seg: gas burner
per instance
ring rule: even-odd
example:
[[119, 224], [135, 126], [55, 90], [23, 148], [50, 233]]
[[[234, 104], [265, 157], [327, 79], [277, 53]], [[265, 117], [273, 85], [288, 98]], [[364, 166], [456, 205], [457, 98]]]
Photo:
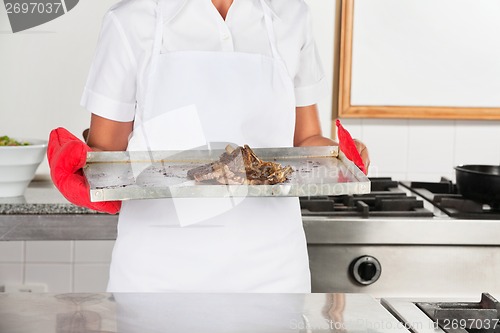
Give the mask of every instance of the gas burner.
[[327, 196], [313, 197], [301, 197], [300, 201], [303, 216], [328, 216], [351, 217], [360, 217], [364, 218], [375, 217], [433, 217], [433, 213], [423, 207], [423, 201], [418, 199], [414, 196], [408, 196], [406, 192], [402, 190], [398, 187], [398, 182], [394, 181], [390, 178], [385, 177], [383, 178], [370, 178], [372, 191], [368, 194], [358, 195]]
[[500, 333], [500, 304], [490, 293], [483, 293], [479, 302], [471, 302], [458, 300], [438, 300], [434, 298], [427, 301], [395, 298], [385, 298], [381, 299], [381, 304], [413, 333], [427, 333], [431, 332], [450, 333]]
[[500, 303], [488, 293], [482, 293], [480, 302], [441, 302], [437, 303], [421, 302], [415, 303], [419, 308], [447, 333], [500, 333]]
[[446, 178], [441, 178], [440, 182], [401, 182], [401, 185], [430, 202], [450, 217], [460, 219], [500, 219], [500, 211], [482, 203], [463, 198], [458, 192], [456, 185]]

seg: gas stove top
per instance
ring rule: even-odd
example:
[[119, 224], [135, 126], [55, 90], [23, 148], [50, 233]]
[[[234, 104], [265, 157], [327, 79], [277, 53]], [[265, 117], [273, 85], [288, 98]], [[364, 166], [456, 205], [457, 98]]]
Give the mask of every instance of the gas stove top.
[[462, 213], [456, 208], [443, 207], [450, 195], [453, 201], [459, 200], [454, 184], [445, 180], [436, 183], [400, 182], [387, 178], [370, 178], [372, 193], [364, 195], [301, 198], [302, 218], [307, 241], [312, 281], [312, 291], [317, 292], [354, 292], [369, 293], [377, 297], [389, 296], [394, 297], [469, 297], [485, 290], [500, 293], [500, 216], [480, 203], [481, 211]]
[[456, 186], [450, 180], [443, 178], [438, 182], [428, 182], [396, 181], [389, 177], [370, 178], [371, 184], [371, 190], [370, 194], [356, 195], [305, 197], [300, 197], [302, 215], [312, 217], [316, 216], [372, 218], [385, 217], [421, 218], [446, 217], [457, 219], [500, 220], [500, 213], [487, 205], [463, 198], [458, 192]]
[[424, 208], [424, 203], [422, 199], [418, 198], [414, 195], [410, 195], [400, 187], [398, 182], [388, 178], [370, 178], [371, 186], [371, 190], [370, 194], [356, 195], [330, 196], [312, 197], [304, 197], [300, 198], [302, 213], [303, 216], [324, 216], [357, 217], [365, 218], [374, 217], [431, 217], [435, 215], [429, 210]]
[[439, 182], [401, 182], [401, 185], [407, 188], [412, 192], [428, 201], [443, 212], [452, 218], [465, 219], [495, 219], [500, 220], [500, 211], [495, 209], [488, 205], [478, 202], [463, 198], [459, 193], [456, 186], [452, 181], [442, 177]]

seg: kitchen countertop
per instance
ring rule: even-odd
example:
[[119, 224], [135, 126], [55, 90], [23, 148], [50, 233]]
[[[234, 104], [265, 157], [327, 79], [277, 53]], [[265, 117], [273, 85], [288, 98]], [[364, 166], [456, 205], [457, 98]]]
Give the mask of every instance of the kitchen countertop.
[[[308, 244], [418, 244], [491, 245], [498, 246], [500, 239], [496, 236], [500, 226], [500, 220], [458, 220], [447, 217], [423, 218], [373, 218], [367, 219], [312, 216], [302, 216]], [[49, 178], [39, 178], [31, 183], [23, 197], [11, 198], [0, 198], [0, 241], [27, 240], [116, 240], [118, 216], [101, 213], [73, 205], [64, 198], [54, 186]], [[331, 232], [334, 227], [336, 232]], [[454, 227], [450, 227], [452, 222]]]
[[168, 332], [229, 332], [234, 333], [327, 332], [359, 333], [366, 332], [374, 333], [383, 332], [405, 333], [409, 332], [373, 298], [365, 294], [198, 294], [194, 293], [178, 294], [171, 293], [127, 294], [122, 293], [62, 294], [0, 293], [0, 331], [12, 333], [50, 332], [65, 333], [112, 332], [131, 333]]
[[22, 214], [27, 215], [50, 214], [94, 214], [97, 212], [81, 207], [75, 206], [66, 200], [55, 187], [50, 180], [33, 180], [30, 184], [25, 193], [24, 196], [9, 198], [0, 198], [0, 215], [18, 215]]
[[23, 196], [12, 198], [0, 198], [0, 241], [19, 240], [115, 240], [116, 234], [117, 216], [105, 214], [73, 205], [64, 198], [54, 186], [50, 179], [33, 180]]

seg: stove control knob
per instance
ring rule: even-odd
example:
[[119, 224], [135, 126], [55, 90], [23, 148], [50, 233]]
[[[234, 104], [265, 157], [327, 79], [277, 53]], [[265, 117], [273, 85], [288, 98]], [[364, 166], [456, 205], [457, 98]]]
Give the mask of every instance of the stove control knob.
[[368, 285], [372, 284], [377, 281], [381, 274], [381, 266], [378, 260], [374, 257], [365, 255], [356, 259], [351, 263], [350, 268], [350, 272], [353, 279], [358, 283], [364, 285]]

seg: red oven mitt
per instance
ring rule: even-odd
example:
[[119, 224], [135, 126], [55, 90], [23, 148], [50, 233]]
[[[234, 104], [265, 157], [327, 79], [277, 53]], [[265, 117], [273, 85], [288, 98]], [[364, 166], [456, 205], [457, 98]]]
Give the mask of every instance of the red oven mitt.
[[338, 118], [336, 121], [337, 131], [338, 129], [339, 146], [341, 150], [349, 160], [351, 160], [363, 173], [367, 174], [367, 171], [362, 159], [350, 134], [342, 125]]
[[58, 128], [51, 131], [48, 144], [47, 155], [51, 177], [55, 185], [67, 200], [76, 205], [85, 207], [94, 210], [114, 214], [118, 213], [121, 207], [121, 201], [99, 202], [91, 202], [89, 186], [83, 174], [82, 167], [85, 165], [87, 152], [91, 151], [91, 148], [64, 128]]

